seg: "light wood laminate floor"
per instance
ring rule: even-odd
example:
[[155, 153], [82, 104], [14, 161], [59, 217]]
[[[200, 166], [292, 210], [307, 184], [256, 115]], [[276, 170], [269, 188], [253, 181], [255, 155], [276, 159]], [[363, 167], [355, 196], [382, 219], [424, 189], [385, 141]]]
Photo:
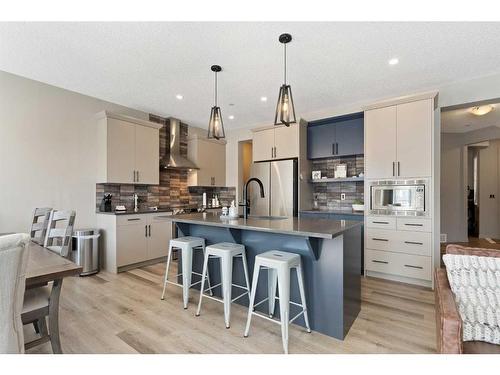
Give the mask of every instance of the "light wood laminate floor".
[[[188, 310], [182, 309], [181, 288], [169, 285], [165, 301], [160, 300], [164, 264], [156, 264], [116, 275], [102, 272], [94, 276], [65, 279], [61, 299], [60, 324], [61, 340], [64, 353], [282, 353], [280, 326], [262, 319], [254, 318], [249, 338], [242, 338], [248, 309], [233, 303], [230, 329], [225, 329], [222, 304], [205, 298], [201, 317], [194, 316], [198, 295], [193, 289]], [[341, 341], [315, 332], [308, 334], [299, 326], [291, 325], [289, 353], [435, 353], [435, 318], [434, 299], [432, 290], [371, 278], [362, 278], [362, 306], [361, 311], [345, 340]], [[28, 350], [28, 353], [51, 353], [50, 343]], [[32, 326], [25, 326], [25, 334], [29, 337], [33, 335]]]

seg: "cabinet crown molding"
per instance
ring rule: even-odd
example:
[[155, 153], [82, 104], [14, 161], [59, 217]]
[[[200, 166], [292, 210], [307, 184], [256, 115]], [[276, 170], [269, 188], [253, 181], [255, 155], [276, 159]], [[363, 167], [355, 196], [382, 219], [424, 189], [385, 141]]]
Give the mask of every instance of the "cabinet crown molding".
[[203, 136], [196, 134], [193, 135], [188, 137], [187, 139], [188, 143], [190, 141], [197, 140], [214, 143], [222, 145], [226, 145], [227, 143], [227, 141], [225, 140], [209, 139]]
[[114, 119], [128, 122], [143, 126], [159, 129], [163, 126], [162, 124], [154, 123], [146, 120], [138, 119], [133, 117], [120, 114], [104, 110], [100, 112], [95, 115], [96, 119], [98, 120], [106, 118], [110, 118]]
[[434, 99], [434, 109], [437, 108], [437, 102], [439, 93], [436, 89], [432, 91], [428, 91], [420, 93], [402, 96], [383, 100], [373, 103], [362, 108], [365, 111], [380, 108], [411, 102], [428, 99]]

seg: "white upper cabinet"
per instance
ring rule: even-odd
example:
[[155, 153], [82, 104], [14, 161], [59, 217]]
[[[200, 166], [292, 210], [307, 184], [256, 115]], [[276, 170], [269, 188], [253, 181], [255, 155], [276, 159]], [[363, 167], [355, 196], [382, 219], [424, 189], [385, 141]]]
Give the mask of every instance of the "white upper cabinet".
[[433, 99], [424, 99], [380, 108], [370, 109], [365, 112], [365, 173], [367, 178], [409, 178], [430, 177], [432, 173], [432, 137], [433, 115]]
[[159, 184], [159, 130], [162, 125], [104, 111], [97, 115], [98, 123], [98, 143], [97, 152], [99, 161], [98, 166], [98, 183], [155, 184]]
[[299, 128], [298, 124], [292, 124], [288, 127], [284, 126], [274, 126], [270, 128], [261, 129], [257, 129], [253, 131], [252, 147], [253, 162], [286, 159], [297, 158], [299, 155]]
[[[107, 175], [102, 177], [105, 179], [97, 182], [122, 183], [134, 183], [135, 177], [135, 126], [129, 122], [113, 119], [107, 120], [107, 133], [105, 135], [107, 150], [105, 150], [107, 163]], [[106, 129], [101, 129], [105, 131]]]
[[283, 126], [275, 128], [275, 159], [287, 159], [294, 158], [299, 156], [299, 147], [298, 124], [291, 124], [289, 127]]
[[270, 160], [274, 158], [275, 133], [274, 129], [268, 129], [264, 130], [256, 131], [253, 133], [252, 146], [252, 153], [253, 161], [255, 162], [259, 161]]
[[430, 177], [432, 168], [432, 140], [433, 108], [433, 101], [429, 99], [402, 104], [397, 106], [397, 152], [398, 172], [398, 177]]
[[365, 112], [365, 164], [366, 168], [365, 175], [369, 178], [384, 178], [395, 177], [396, 147], [396, 105], [391, 107], [369, 110]]
[[159, 130], [157, 129], [145, 126], [135, 126], [135, 166], [137, 182], [143, 184], [159, 184]]
[[222, 140], [209, 139], [197, 136], [188, 139], [188, 159], [195, 163], [199, 169], [189, 172], [188, 177], [188, 186], [225, 186], [226, 182], [226, 142]]

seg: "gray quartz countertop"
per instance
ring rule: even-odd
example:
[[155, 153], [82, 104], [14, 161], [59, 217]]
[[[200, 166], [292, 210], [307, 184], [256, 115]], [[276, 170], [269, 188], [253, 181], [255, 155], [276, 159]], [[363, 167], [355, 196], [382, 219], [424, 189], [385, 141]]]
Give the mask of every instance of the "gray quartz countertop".
[[[207, 212], [203, 213], [186, 214], [173, 216], [167, 216], [163, 219], [180, 223], [196, 224], [237, 229], [250, 230], [311, 237], [329, 239], [333, 238], [352, 228], [363, 225], [357, 221], [294, 217], [276, 220], [250, 218], [246, 219], [241, 218], [235, 219], [220, 219], [220, 213]], [[155, 220], [163, 220], [161, 216]]]
[[107, 212], [103, 211], [99, 211], [95, 212], [98, 214], [111, 215], [125, 215], [142, 214], [159, 213], [163, 213], [172, 212], [173, 210], [169, 208], [170, 209], [161, 209], [155, 210], [147, 209], [135, 211], [134, 210], [118, 211], [111, 211]]
[[364, 216], [364, 212], [362, 211], [356, 211], [348, 210], [350, 211], [342, 210], [301, 210], [300, 213], [315, 214], [328, 214], [347, 215]]

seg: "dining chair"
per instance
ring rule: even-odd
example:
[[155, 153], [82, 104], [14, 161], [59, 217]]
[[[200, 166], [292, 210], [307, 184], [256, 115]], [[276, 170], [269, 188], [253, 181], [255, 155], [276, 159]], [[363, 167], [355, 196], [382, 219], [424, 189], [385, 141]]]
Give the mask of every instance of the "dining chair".
[[44, 245], [46, 248], [66, 258], [69, 257], [69, 250], [73, 229], [76, 214], [75, 211], [66, 211], [52, 210], [50, 213], [46, 235]]
[[[25, 290], [24, 301], [21, 318], [24, 325], [33, 324], [40, 337], [25, 344], [26, 349], [42, 344], [46, 342], [50, 341], [54, 353], [61, 353], [61, 348], [59, 334], [58, 311], [50, 313], [51, 299], [59, 298], [62, 280], [58, 280], [50, 285], [43, 285]], [[69, 258], [70, 250], [70, 244], [76, 215], [75, 211], [69, 211], [51, 210], [49, 217], [46, 235], [44, 243], [44, 247], [52, 251], [65, 258]], [[52, 305], [56, 306], [59, 304], [52, 301]], [[47, 317], [49, 317], [49, 324], [47, 328]]]
[[25, 289], [25, 282], [28, 259], [28, 247], [31, 237], [27, 234], [21, 234], [0, 235], [0, 273], [1, 277], [0, 288], [0, 353], [7, 354], [24, 353], [24, 342], [23, 325], [21, 319], [21, 314]]
[[49, 219], [50, 214], [53, 208], [45, 207], [43, 208], [35, 208], [33, 216], [32, 223], [30, 231], [30, 236], [32, 241], [41, 245], [43, 245], [45, 240]]

